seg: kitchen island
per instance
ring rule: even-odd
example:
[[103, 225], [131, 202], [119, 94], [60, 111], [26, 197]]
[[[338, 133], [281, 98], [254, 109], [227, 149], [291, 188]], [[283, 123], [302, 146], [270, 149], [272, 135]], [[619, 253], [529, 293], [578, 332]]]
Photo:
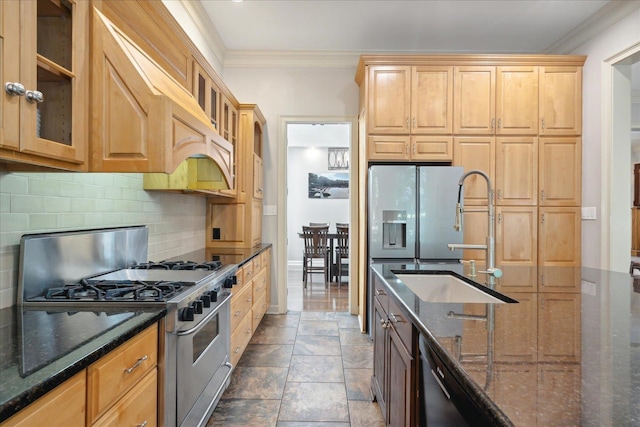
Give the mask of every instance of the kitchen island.
[[[413, 326], [414, 334], [423, 338], [434, 353], [446, 366], [483, 415], [494, 425], [563, 425], [631, 426], [640, 424], [640, 285], [628, 274], [585, 268], [538, 268], [534, 290], [518, 292], [518, 277], [531, 277], [531, 268], [510, 267], [507, 277], [499, 280], [496, 289], [519, 302], [499, 304], [424, 302], [406, 284], [397, 278], [396, 273], [417, 274], [433, 270], [444, 270], [447, 266], [429, 265], [374, 264], [371, 268], [375, 286], [381, 284]], [[411, 343], [414, 359], [418, 360], [417, 338]], [[412, 400], [415, 407], [421, 406], [422, 392]], [[484, 281], [484, 275], [480, 274], [474, 279]], [[555, 281], [554, 286], [548, 286], [552, 277]]]

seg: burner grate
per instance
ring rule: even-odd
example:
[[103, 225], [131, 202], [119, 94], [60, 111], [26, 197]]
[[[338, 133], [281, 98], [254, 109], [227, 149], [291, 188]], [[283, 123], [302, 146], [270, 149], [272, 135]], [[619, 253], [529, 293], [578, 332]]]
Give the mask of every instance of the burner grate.
[[182, 290], [186, 286], [183, 282], [169, 281], [158, 281], [152, 282], [123, 280], [125, 281], [100, 280], [98, 281], [89, 281], [84, 279], [78, 284], [73, 284], [60, 287], [50, 288], [45, 295], [45, 299], [52, 300], [87, 300], [110, 301], [164, 301], [171, 298]]
[[212, 270], [210, 271], [218, 270], [222, 265], [221, 261], [216, 260], [214, 261], [208, 261], [200, 263], [191, 261], [166, 261], [156, 262], [150, 261], [145, 263], [137, 264], [131, 267], [133, 269], [154, 269], [177, 270]]

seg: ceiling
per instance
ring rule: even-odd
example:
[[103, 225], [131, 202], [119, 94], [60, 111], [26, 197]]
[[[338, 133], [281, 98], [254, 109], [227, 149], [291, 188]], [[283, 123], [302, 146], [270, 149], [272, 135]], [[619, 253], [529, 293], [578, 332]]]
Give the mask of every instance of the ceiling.
[[386, 1], [290, 0], [286, 1], [248, 0], [240, 2], [228, 0], [199, 0], [218, 33], [226, 49], [231, 51], [344, 52], [370, 53], [377, 52], [424, 52], [541, 53], [565, 53], [553, 51], [554, 46], [578, 26], [588, 24], [588, 19], [604, 7], [610, 7], [616, 2], [600, 0], [464, 0]]

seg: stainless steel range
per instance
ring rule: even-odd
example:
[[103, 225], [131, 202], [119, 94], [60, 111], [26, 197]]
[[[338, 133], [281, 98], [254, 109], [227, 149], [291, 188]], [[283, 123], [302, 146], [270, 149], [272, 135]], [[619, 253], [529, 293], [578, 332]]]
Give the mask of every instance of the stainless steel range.
[[153, 305], [166, 308], [163, 345], [159, 350], [164, 352], [164, 419], [167, 426], [196, 426], [205, 424], [229, 382], [232, 366], [229, 362], [230, 332], [230, 289], [235, 281], [236, 265], [223, 265], [217, 260], [147, 262], [148, 230], [144, 227], [121, 228], [29, 235], [23, 236], [20, 249], [18, 304], [24, 307], [66, 307], [73, 308], [137, 307]]

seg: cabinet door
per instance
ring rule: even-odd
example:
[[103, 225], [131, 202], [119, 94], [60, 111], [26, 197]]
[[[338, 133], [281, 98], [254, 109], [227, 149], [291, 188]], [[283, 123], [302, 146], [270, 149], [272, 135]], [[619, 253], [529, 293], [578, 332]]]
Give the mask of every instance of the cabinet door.
[[410, 130], [409, 120], [411, 104], [411, 66], [370, 66], [368, 72], [368, 88], [367, 119], [368, 133], [377, 134], [408, 134]]
[[411, 89], [411, 134], [451, 134], [453, 130], [453, 67], [441, 66], [417, 66], [412, 68]]
[[538, 137], [497, 137], [496, 142], [496, 183], [495, 188], [497, 205], [536, 205], [538, 192]]
[[454, 134], [480, 135], [495, 134], [495, 100], [496, 68], [489, 66], [461, 66], [454, 69]]
[[564, 207], [550, 208], [540, 207], [538, 224], [539, 235], [538, 258], [540, 266], [549, 267], [572, 267], [579, 266], [581, 261], [581, 208], [577, 207]]
[[[18, 150], [23, 155], [16, 155], [16, 160], [74, 170], [86, 169], [87, 157], [88, 113], [88, 46], [89, 4], [85, 2], [70, 2], [28, 1], [13, 5], [3, 5], [3, 41], [10, 44], [3, 47], [3, 70], [5, 81], [21, 83], [26, 91], [24, 96], [9, 96], [5, 91], [3, 104], [6, 108], [10, 125], [19, 127], [19, 144], [16, 144], [16, 130], [12, 127], [3, 140], [3, 145]], [[21, 22], [18, 32], [7, 19]], [[14, 75], [18, 65], [19, 56], [19, 76]], [[16, 121], [16, 107], [19, 108], [19, 117]], [[13, 45], [19, 38], [19, 45]], [[38, 92], [43, 96], [38, 100]], [[4, 66], [5, 62], [14, 62]], [[2, 157], [7, 157], [7, 153], [3, 153]], [[18, 5], [19, 13], [15, 12]]]
[[501, 135], [536, 135], [538, 131], [538, 67], [532, 66], [528, 67], [497, 67], [497, 90], [496, 113], [497, 125], [496, 134]]
[[209, 118], [212, 126], [219, 131], [220, 90], [203, 68], [198, 62], [194, 60], [193, 69], [193, 88], [192, 93], [199, 105]]
[[[468, 211], [463, 213], [463, 242], [466, 244], [485, 244], [488, 233], [488, 217], [486, 212], [480, 212]], [[463, 252], [463, 259], [468, 260], [485, 260], [486, 256], [486, 251], [477, 249], [465, 249]]]
[[251, 222], [251, 245], [252, 247], [261, 243], [262, 241], [262, 212], [263, 208], [261, 199], [254, 199], [250, 202], [252, 203]]
[[388, 421], [390, 426], [397, 426], [414, 427], [412, 398], [416, 395], [414, 388], [412, 364], [413, 364], [413, 359], [410, 354], [404, 346], [399, 336], [392, 326], [388, 333], [388, 380], [389, 384], [388, 395]]
[[376, 135], [367, 137], [368, 153], [368, 160], [379, 160], [402, 161], [406, 161], [410, 160], [410, 137], [406, 136], [383, 136]]
[[263, 199], [263, 161], [258, 155], [254, 153], [253, 156], [253, 198]]
[[156, 368], [150, 372], [108, 411], [92, 426], [97, 427], [138, 426], [153, 426], [157, 425], [157, 414], [158, 410], [157, 399], [157, 375]]
[[84, 370], [69, 379], [6, 421], [2, 423], [2, 427], [21, 427], [44, 426], [53, 425], [51, 421], [55, 420], [55, 425], [70, 427], [80, 427], [85, 426], [86, 406], [86, 371]]
[[7, 82], [24, 84], [20, 75], [20, 61], [15, 59], [20, 53], [20, 25], [22, 21], [20, 11], [22, 2], [12, 1], [0, 1], [0, 56], [2, 60], [0, 64], [0, 81], [3, 85], [2, 94], [2, 102], [0, 102], [0, 148], [6, 148], [12, 150], [18, 150], [20, 145], [20, 116], [21, 96], [9, 96], [4, 87]]
[[539, 128], [539, 135], [543, 136], [554, 135], [581, 135], [582, 125], [582, 67], [541, 67], [539, 79], [540, 83], [539, 98], [540, 117]]
[[374, 299], [373, 310], [373, 332], [372, 330], [374, 344], [373, 363], [373, 370], [371, 384], [372, 392], [386, 421], [387, 418], [387, 395], [385, 386], [386, 382], [386, 372], [385, 368], [387, 345], [386, 329], [387, 315], [381, 307], [378, 301]]
[[556, 138], [539, 138], [539, 206], [581, 206], [581, 162], [582, 158], [581, 151], [581, 138], [560, 137]]
[[538, 296], [539, 301], [538, 314], [538, 361], [543, 362], [579, 362], [581, 358], [581, 292], [541, 292]]
[[[463, 166], [465, 172], [472, 170], [480, 170], [484, 172], [495, 182], [495, 137], [454, 137], [454, 155], [453, 166]], [[465, 205], [487, 205], [487, 181], [479, 175], [475, 174], [468, 177], [464, 182], [464, 201]]]
[[451, 161], [453, 158], [453, 137], [445, 135], [423, 135], [419, 136], [411, 136], [411, 160], [430, 161]]
[[537, 207], [510, 207], [500, 206], [496, 208], [496, 263], [500, 268], [504, 265], [510, 265], [527, 266], [532, 267], [537, 265], [537, 248], [538, 244], [537, 239], [538, 232], [537, 227]]

